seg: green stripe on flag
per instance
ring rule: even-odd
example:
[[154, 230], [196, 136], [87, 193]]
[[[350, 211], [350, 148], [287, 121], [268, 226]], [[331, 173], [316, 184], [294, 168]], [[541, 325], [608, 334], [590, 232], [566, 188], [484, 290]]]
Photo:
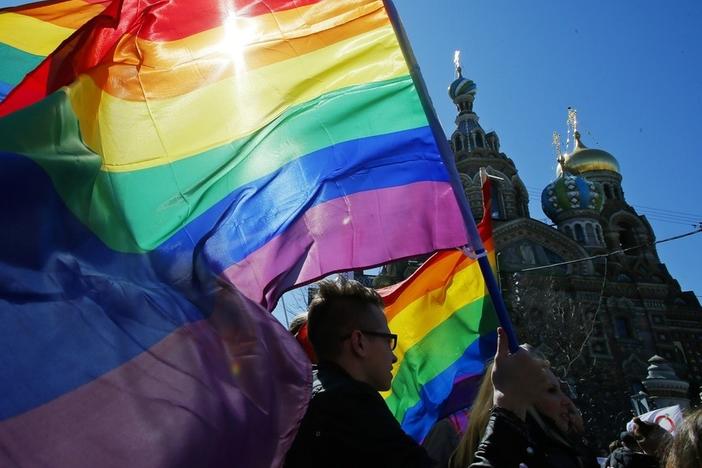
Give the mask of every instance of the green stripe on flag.
[[481, 336], [495, 330], [499, 325], [490, 299], [486, 296], [461, 308], [425, 336], [422, 340], [407, 351], [392, 384], [392, 393], [385, 400], [391, 411], [399, 421], [402, 421], [407, 410], [416, 405], [420, 398], [417, 390], [451, 365], [462, 356], [467, 348]]
[[6, 44], [0, 43], [0, 61], [3, 65], [0, 69], [0, 81], [13, 85], [18, 84], [24, 77], [28, 73], [38, 66], [45, 57], [31, 54], [12, 47]]
[[[241, 186], [273, 172], [282, 166], [305, 155], [338, 143], [427, 126], [427, 121], [410, 76], [356, 86], [323, 95], [313, 100], [291, 108], [269, 125], [249, 136], [212, 150], [162, 166], [129, 172], [108, 172], [100, 170], [101, 158], [82, 145], [76, 119], [65, 94], [59, 91], [38, 104], [6, 117], [0, 128], [0, 140], [3, 148], [32, 158], [49, 173], [58, 191], [73, 213], [112, 249], [125, 252], [142, 252], [154, 249], [185, 225]], [[34, 128], [51, 129], [41, 135], [35, 135]], [[57, 159], [55, 153], [68, 155]]]

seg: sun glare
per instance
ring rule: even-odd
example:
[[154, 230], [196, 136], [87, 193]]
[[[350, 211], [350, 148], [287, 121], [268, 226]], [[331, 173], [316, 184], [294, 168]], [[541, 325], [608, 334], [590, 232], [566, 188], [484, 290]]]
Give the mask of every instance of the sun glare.
[[234, 14], [230, 14], [223, 24], [224, 35], [221, 47], [232, 59], [237, 70], [242, 69], [246, 67], [246, 47], [253, 43], [256, 34], [256, 30], [253, 21], [249, 18], [243, 17], [239, 17]]

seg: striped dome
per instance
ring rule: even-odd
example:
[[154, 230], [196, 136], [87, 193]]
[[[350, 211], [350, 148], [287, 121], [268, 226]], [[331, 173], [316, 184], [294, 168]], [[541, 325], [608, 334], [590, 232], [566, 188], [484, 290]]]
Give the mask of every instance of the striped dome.
[[476, 84], [471, 80], [460, 75], [457, 79], [452, 82], [448, 89], [448, 93], [451, 99], [455, 101], [459, 97], [466, 95], [475, 95], [477, 88]]
[[541, 196], [542, 208], [544, 212], [550, 219], [554, 221], [567, 211], [572, 210], [586, 209], [600, 212], [603, 206], [604, 200], [604, 196], [602, 187], [596, 183], [574, 175], [566, 173], [558, 178], [547, 186], [543, 191]]

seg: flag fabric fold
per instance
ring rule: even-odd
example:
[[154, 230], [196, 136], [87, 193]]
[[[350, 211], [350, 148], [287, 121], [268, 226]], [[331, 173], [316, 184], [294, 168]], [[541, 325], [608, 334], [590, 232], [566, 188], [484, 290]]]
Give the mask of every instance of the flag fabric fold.
[[338, 0], [127, 0], [104, 2], [88, 0], [38, 3], [9, 18], [45, 9], [36, 19], [68, 29], [58, 44], [0, 103], [0, 215], [3, 227], [0, 254], [0, 455], [1, 465], [125, 466], [275, 466], [281, 462], [309, 398], [309, 362], [293, 338], [268, 313], [284, 290], [339, 270], [348, 270], [469, 243], [449, 174], [382, 1]]
[[[379, 290], [385, 304], [385, 311], [390, 330], [398, 335], [397, 356], [399, 361], [394, 365], [392, 388], [383, 395], [387, 404], [406, 432], [418, 441], [422, 441], [437, 420], [470, 406], [487, 362], [495, 353], [498, 320], [477, 260], [466, 255], [462, 249], [438, 251], [402, 283]], [[491, 265], [495, 266], [495, 255], [490, 216], [490, 189], [487, 181], [483, 186], [484, 214], [478, 229]]]
[[[113, 250], [167, 257], [192, 250], [194, 244], [207, 237], [202, 250], [216, 272], [234, 281], [247, 296], [271, 309], [281, 292], [294, 285], [308, 282], [328, 272], [377, 264], [401, 257], [469, 243], [450, 179], [382, 1], [367, 0], [286, 2], [205, 1], [171, 2], [127, 0], [112, 4], [52, 54], [0, 103], [0, 116], [23, 109], [8, 128], [60, 114], [66, 122], [63, 138], [84, 142], [83, 157], [101, 162], [91, 179], [72, 180], [65, 165], [49, 164], [33, 142], [8, 140], [9, 151], [35, 159], [47, 169], [57, 191], [77, 218]], [[418, 234], [405, 236], [405, 223], [411, 224]], [[82, 197], [76, 197], [75, 181], [81, 184]], [[445, 212], [439, 222], [436, 212], [439, 206]], [[191, 22], [179, 22], [183, 18], [198, 18]]]
[[0, 10], [0, 71], [0, 102], [23, 79], [25, 75], [34, 69], [65, 40], [92, 18], [102, 12], [111, 0], [66, 0], [50, 2], [19, 2], [13, 7]]

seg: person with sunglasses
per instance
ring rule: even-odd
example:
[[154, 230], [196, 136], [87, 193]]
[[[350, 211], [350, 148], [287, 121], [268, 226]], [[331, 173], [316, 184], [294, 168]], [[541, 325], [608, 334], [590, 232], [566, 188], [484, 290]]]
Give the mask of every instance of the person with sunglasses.
[[327, 280], [320, 282], [318, 295], [311, 301], [308, 310], [308, 336], [319, 362], [313, 374], [312, 398], [285, 462], [285, 468], [309, 467], [430, 467], [434, 464], [423, 448], [405, 434], [387, 406], [379, 392], [390, 390], [393, 364], [397, 361], [394, 351], [398, 336], [390, 332], [383, 310], [382, 300], [376, 292], [355, 281], [342, 278], [336, 281]]

